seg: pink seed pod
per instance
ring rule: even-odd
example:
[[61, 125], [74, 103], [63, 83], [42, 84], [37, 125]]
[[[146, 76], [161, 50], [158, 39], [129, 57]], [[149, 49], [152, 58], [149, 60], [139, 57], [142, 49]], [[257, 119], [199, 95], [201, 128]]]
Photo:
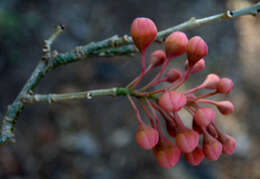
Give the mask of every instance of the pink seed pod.
[[150, 57], [150, 64], [154, 66], [152, 67], [157, 67], [162, 65], [165, 61], [166, 59], [166, 55], [164, 51], [162, 50], [157, 50], [153, 52]]
[[226, 94], [231, 93], [229, 92], [233, 89], [234, 85], [233, 81], [231, 79], [227, 78], [222, 78], [217, 85], [217, 89], [219, 93]]
[[156, 129], [153, 128], [143, 123], [144, 124], [139, 124], [138, 129], [136, 135], [136, 141], [138, 145], [142, 148], [146, 150], [151, 149], [158, 143], [159, 139], [159, 134]]
[[134, 42], [134, 43], [141, 53], [143, 53], [146, 49], [155, 39], [158, 31], [156, 26], [152, 20], [148, 18], [140, 17], [138, 18], [136, 18], [133, 22], [130, 29], [132, 38]]
[[166, 91], [161, 96], [159, 100], [159, 104], [162, 109], [163, 109], [167, 112], [176, 112], [180, 110], [180, 109], [186, 105], [187, 100], [185, 95], [184, 94], [173, 91]]
[[204, 154], [202, 148], [199, 146], [197, 146], [193, 151], [189, 153], [185, 153], [183, 154], [187, 162], [194, 166], [196, 166], [200, 164], [204, 157]]
[[219, 138], [219, 140], [222, 144], [223, 148], [222, 153], [226, 154], [227, 155], [232, 155], [236, 147], [236, 140], [232, 137], [226, 134], [220, 134], [218, 140]]
[[213, 120], [214, 122], [215, 116], [215, 111], [213, 109], [209, 108], [201, 108], [197, 110], [195, 115], [194, 118], [195, 121], [197, 122], [195, 123], [202, 127], [207, 127]]
[[187, 58], [189, 62], [189, 65], [192, 66], [196, 64], [199, 60], [205, 57], [208, 53], [208, 47], [204, 40], [200, 37], [198, 36], [194, 36], [194, 37], [190, 39], [187, 45]]
[[213, 74], [209, 74], [204, 81], [201, 86], [205, 87], [203, 88], [212, 89], [216, 89], [218, 82], [219, 84], [220, 78], [217, 76], [219, 75]]
[[203, 152], [205, 156], [208, 160], [217, 160], [221, 154], [222, 150], [222, 144], [217, 140], [207, 133], [205, 135], [204, 133], [203, 144]]
[[173, 32], [166, 38], [165, 45], [165, 49], [167, 57], [170, 59], [174, 57], [179, 56], [185, 53], [186, 52], [186, 48], [188, 43], [188, 39], [185, 33], [178, 31], [177, 32]]
[[205, 67], [205, 60], [204, 59], [200, 59], [193, 67], [193, 68], [191, 73], [197, 73], [203, 71]]
[[181, 78], [182, 76], [182, 75], [181, 71], [180, 71], [176, 69], [170, 69], [166, 72], [165, 77], [167, 78], [167, 82], [172, 83]]
[[172, 142], [166, 138], [165, 137], [161, 137], [159, 142], [152, 150], [155, 157], [159, 165], [163, 168], [170, 168], [174, 166], [178, 163], [179, 159], [180, 159], [181, 153], [179, 149], [176, 144]]
[[193, 151], [198, 145], [199, 141], [199, 135], [196, 131], [186, 128], [185, 129], [180, 131], [181, 132], [177, 132], [176, 141], [177, 146], [178, 146], [183, 153], [189, 153]]
[[232, 113], [233, 113], [234, 109], [234, 108], [233, 104], [229, 101], [218, 101], [220, 102], [216, 102], [216, 105], [220, 113], [224, 115], [228, 115]]

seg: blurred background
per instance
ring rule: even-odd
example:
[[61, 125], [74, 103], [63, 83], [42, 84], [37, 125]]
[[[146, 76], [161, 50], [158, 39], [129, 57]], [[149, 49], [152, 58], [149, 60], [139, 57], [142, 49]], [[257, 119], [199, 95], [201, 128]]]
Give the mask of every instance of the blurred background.
[[[260, 124], [259, 120], [260, 112], [260, 62], [260, 19], [259, 15], [255, 17], [250, 16], [242, 17], [232, 20], [209, 24], [186, 32], [188, 36], [201, 35], [209, 45], [209, 53], [206, 59], [206, 68], [203, 72], [193, 75], [183, 88], [190, 88], [202, 82], [208, 73], [216, 73], [222, 77], [228, 77], [234, 79], [235, 87], [232, 93], [227, 96], [218, 96], [213, 99], [229, 99], [235, 104], [235, 111], [233, 115], [224, 117], [219, 115], [218, 122], [225, 132], [233, 136], [237, 141], [237, 149], [232, 156], [222, 156], [215, 162], [204, 160], [198, 167], [192, 167], [183, 160], [174, 167], [167, 170], [160, 168], [153, 156], [151, 151], [145, 151], [139, 148], [135, 141], [135, 135], [137, 124], [135, 114], [131, 108], [126, 97], [98, 97], [92, 100], [75, 101], [51, 105], [45, 104], [37, 104], [25, 107], [24, 111], [20, 114], [16, 127], [16, 143], [0, 147], [0, 178], [7, 179], [59, 178], [66, 179], [82, 178], [95, 179], [112, 178], [151, 179], [156, 178], [165, 179], [169, 178], [214, 179], [243, 179], [247, 178], [254, 179], [260, 178]], [[141, 16], [148, 17], [154, 20], [159, 30], [181, 23], [194, 16], [200, 18], [219, 13], [229, 9], [237, 9], [245, 7], [257, 1], [234, 0], [188, 0], [184, 1], [172, 0], [141, 0], [108, 1], [102, 0], [75, 0], [71, 1], [55, 0], [0, 0], [0, 106], [1, 120], [6, 111], [7, 107], [15, 98], [35, 67], [41, 57], [41, 41], [47, 38], [56, 24], [66, 24], [66, 29], [53, 45], [53, 49], [63, 52], [70, 50], [77, 46], [108, 38], [116, 33], [120, 35], [129, 34], [130, 24], [135, 17]], [[84, 90], [126, 86], [140, 71], [140, 55], [135, 56], [91, 58], [75, 63], [60, 67], [49, 73], [40, 83], [34, 91], [36, 93], [59, 93], [80, 91]], [[183, 70], [184, 57], [170, 64]], [[154, 44], [149, 50], [163, 48], [163, 45]]]

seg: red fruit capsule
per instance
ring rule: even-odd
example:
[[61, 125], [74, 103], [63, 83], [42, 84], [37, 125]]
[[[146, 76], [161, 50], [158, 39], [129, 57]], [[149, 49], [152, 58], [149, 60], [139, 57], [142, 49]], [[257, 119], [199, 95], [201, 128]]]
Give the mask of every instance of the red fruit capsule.
[[198, 146], [199, 140], [199, 135], [196, 131], [186, 128], [187, 129], [180, 131], [182, 132], [177, 133], [176, 139], [176, 143], [177, 145], [183, 153], [187, 153], [191, 152]]
[[166, 55], [164, 51], [162, 50], [157, 50], [153, 52], [150, 57], [150, 64], [154, 65], [153, 66], [153, 67], [157, 67], [162, 65], [165, 61], [166, 59]]
[[204, 40], [200, 37], [198, 36], [194, 36], [196, 37], [191, 38], [188, 43], [187, 46], [187, 58], [189, 62], [189, 65], [192, 66], [196, 64], [199, 60], [205, 57], [208, 53], [208, 47]]
[[176, 69], [170, 69], [166, 72], [165, 77], [167, 78], [167, 82], [172, 83], [181, 78], [182, 74], [181, 71], [180, 71]]
[[193, 68], [191, 73], [197, 73], [203, 71], [205, 67], [205, 60], [204, 59], [200, 59], [193, 67]]
[[232, 155], [236, 147], [236, 140], [232, 137], [226, 134], [220, 134], [219, 139], [222, 144], [223, 148], [222, 153], [226, 154], [227, 155]]
[[201, 108], [199, 109], [198, 109], [194, 117], [194, 119], [198, 125], [202, 127], [207, 127], [213, 120], [214, 122], [215, 116], [215, 111], [213, 109], [209, 108]]
[[226, 94], [231, 93], [229, 92], [233, 89], [234, 85], [233, 81], [231, 79], [227, 78], [222, 78], [217, 85], [217, 89], [219, 93]]
[[222, 144], [217, 140], [207, 133], [205, 135], [204, 133], [203, 144], [203, 152], [205, 156], [208, 160], [217, 160], [221, 154], [222, 150]]
[[178, 31], [177, 32], [173, 32], [166, 38], [165, 43], [165, 49], [167, 57], [170, 59], [174, 57], [179, 56], [185, 53], [186, 51], [187, 46], [188, 42], [188, 39], [185, 33]]
[[220, 102], [216, 102], [216, 105], [220, 113], [224, 115], [228, 115], [232, 113], [233, 113], [234, 109], [234, 108], [233, 104], [229, 101], [218, 101]]
[[152, 149], [154, 156], [155, 156], [158, 163], [162, 168], [170, 168], [176, 165], [180, 158], [181, 153], [179, 149], [176, 145], [176, 144], [167, 139], [168, 138], [163, 137], [163, 139], [160, 139], [159, 143]]
[[164, 109], [165, 111], [170, 112], [176, 112], [180, 110], [186, 104], [187, 100], [185, 95], [184, 94], [173, 91], [167, 91], [161, 95], [160, 100], [159, 98], [159, 103], [160, 107]]
[[208, 74], [206, 78], [202, 84], [203, 87], [209, 89], [216, 89], [217, 86], [220, 80], [221, 79], [217, 76], [219, 75], [213, 74]]
[[[203, 71], [205, 67], [205, 60], [204, 59], [200, 59], [193, 67], [191, 73], [197, 73]], [[185, 70], [187, 70], [189, 66], [189, 62], [187, 59], [185, 62]]]
[[134, 20], [131, 26], [131, 35], [133, 39], [134, 43], [141, 53], [143, 53], [146, 49], [155, 39], [158, 31], [156, 26], [152, 20], [148, 18], [140, 17]]
[[138, 128], [138, 130], [136, 134], [136, 141], [138, 145], [142, 148], [146, 150], [151, 149], [158, 143], [159, 139], [159, 134], [156, 129], [153, 128], [145, 124], [140, 124]]
[[194, 166], [196, 166], [200, 164], [204, 157], [204, 155], [203, 151], [201, 147], [197, 146], [196, 149], [189, 153], [185, 153], [183, 154], [187, 162]]

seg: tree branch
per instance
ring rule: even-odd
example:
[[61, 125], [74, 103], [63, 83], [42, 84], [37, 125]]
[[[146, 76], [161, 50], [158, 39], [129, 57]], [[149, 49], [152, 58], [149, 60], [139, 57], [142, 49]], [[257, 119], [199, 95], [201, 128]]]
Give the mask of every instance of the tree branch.
[[[92, 56], [106, 56], [123, 55], [130, 54], [138, 52], [134, 45], [131, 37], [126, 35], [122, 37], [120, 37], [117, 35], [111, 37], [105, 40], [94, 43], [94, 42], [84, 46], [77, 47], [72, 51], [55, 55], [55, 58], [51, 59], [52, 58], [51, 51], [51, 46], [56, 37], [60, 34], [61, 30], [54, 30], [54, 33], [50, 37], [45, 43], [46, 48], [42, 48], [45, 55], [43, 58], [44, 60], [48, 52], [47, 61], [41, 60], [37, 66], [19, 94], [11, 105], [9, 105], [6, 113], [3, 120], [1, 133], [0, 144], [14, 141], [14, 134], [13, 132], [17, 117], [22, 110], [24, 106], [24, 98], [28, 97], [29, 93], [39, 82], [48, 72], [59, 66], [78, 61], [86, 58]], [[156, 41], [160, 43], [173, 31], [182, 30], [182, 31], [213, 22], [231, 19], [239, 16], [248, 15], [255, 15], [260, 12], [260, 3], [257, 3], [249, 7], [240, 10], [232, 11], [227, 11], [223, 13], [199, 19], [192, 18], [186, 22], [169, 28], [158, 33]]]

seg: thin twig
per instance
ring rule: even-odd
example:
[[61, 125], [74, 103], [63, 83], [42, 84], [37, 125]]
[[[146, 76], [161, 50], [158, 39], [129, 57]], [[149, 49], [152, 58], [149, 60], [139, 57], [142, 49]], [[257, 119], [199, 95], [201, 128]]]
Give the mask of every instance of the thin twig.
[[63, 25], [57, 25], [59, 26], [55, 26], [54, 29], [53, 33], [51, 35], [48, 39], [43, 41], [43, 45], [42, 50], [44, 54], [41, 59], [44, 61], [48, 61], [57, 56], [57, 51], [54, 51], [52, 55], [52, 51], [51, 49], [52, 45], [55, 40], [63, 31], [65, 26]]
[[27, 95], [23, 97], [22, 102], [23, 100], [24, 104], [32, 104], [38, 102], [44, 102], [53, 103], [69, 101], [73, 100], [84, 99], [93, 99], [93, 97], [100, 96], [117, 96], [120, 94], [117, 94], [117, 88], [110, 88], [112, 89], [107, 89], [91, 90], [87, 91], [70, 93], [58, 94], [45, 94], [47, 95], [41, 94]]
[[61, 31], [62, 33], [64, 29], [64, 25], [57, 25], [59, 26], [55, 26], [54, 30], [50, 37], [46, 40], [43, 41], [43, 49], [42, 49], [44, 53], [52, 52], [51, 51], [51, 47], [56, 38], [61, 34]]
[[[108, 88], [110, 89], [105, 89], [91, 90], [79, 92], [68, 93], [56, 94], [39, 94], [29, 95], [31, 94], [25, 95], [22, 99], [23, 103], [26, 104], [32, 104], [38, 102], [44, 102], [53, 103], [69, 101], [73, 100], [86, 99], [92, 99], [97, 96], [114, 96], [112, 97], [119, 96], [124, 96], [128, 95], [136, 97], [140, 97], [138, 94], [138, 92], [133, 91], [126, 88]], [[148, 98], [154, 99], [158, 99], [157, 98], [156, 96], [148, 96]]]
[[[108, 56], [123, 55], [130, 54], [138, 52], [134, 45], [131, 37], [126, 35], [122, 37], [116, 35], [108, 39], [98, 42], [89, 44], [81, 47], [77, 47], [73, 50], [69, 52], [63, 53], [57, 55], [51, 60], [45, 61], [41, 60], [32, 73], [31, 77], [28, 79], [23, 88], [11, 105], [9, 105], [6, 113], [3, 120], [1, 133], [0, 144], [14, 141], [14, 134], [13, 132], [17, 117], [22, 110], [24, 106], [23, 98], [28, 95], [30, 91], [34, 89], [41, 79], [50, 71], [59, 66], [78, 61], [84, 59], [88, 56]], [[192, 18], [186, 22], [176, 26], [171, 27], [158, 33], [156, 40], [157, 42], [161, 42], [165, 39], [167, 35], [174, 31], [180, 30], [184, 31], [190, 29], [206, 24], [227, 19], [231, 19], [239, 16], [248, 15], [256, 15], [260, 10], [260, 3], [257, 3], [249, 7], [240, 10], [232, 11], [227, 11], [223, 13], [199, 19]], [[54, 31], [54, 32], [47, 43], [46, 53], [50, 53], [51, 49], [48, 45], [50, 46], [59, 33], [60, 32]]]

